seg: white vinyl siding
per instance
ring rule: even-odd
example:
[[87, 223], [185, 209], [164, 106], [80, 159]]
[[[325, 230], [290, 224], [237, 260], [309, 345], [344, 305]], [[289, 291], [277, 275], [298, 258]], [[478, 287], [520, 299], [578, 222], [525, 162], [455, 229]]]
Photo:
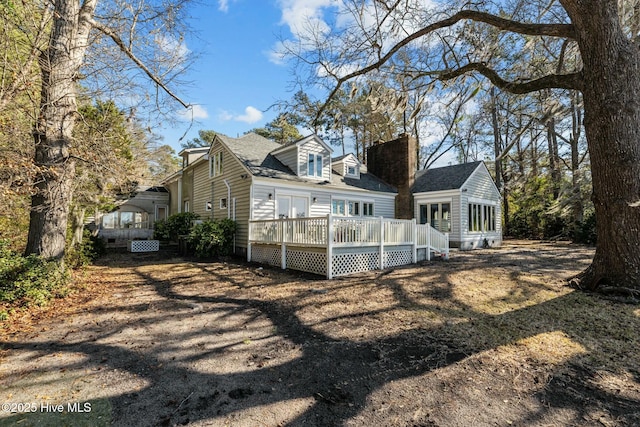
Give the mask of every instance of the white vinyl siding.
[[[479, 167], [470, 177], [465, 184], [463, 190], [467, 190], [461, 192], [462, 204], [460, 212], [463, 220], [461, 225], [462, 235], [463, 238], [470, 233], [483, 231], [484, 224], [478, 224], [480, 229], [476, 230], [473, 224], [469, 224], [469, 204], [474, 204], [482, 206], [493, 206], [495, 209], [495, 230], [484, 230], [494, 235], [501, 235], [502, 231], [501, 226], [501, 222], [500, 195], [496, 189], [492, 179], [485, 167]], [[481, 210], [480, 215], [480, 220], [484, 216], [481, 208], [477, 208]]]
[[[298, 150], [296, 146], [292, 146], [292, 147], [286, 150], [275, 155], [276, 158], [282, 163], [288, 167], [296, 174], [298, 174], [298, 161], [299, 163], [298, 154]], [[306, 170], [300, 169], [300, 173], [306, 174]]]
[[[312, 140], [299, 147], [299, 155], [298, 160], [300, 163], [300, 172], [309, 178], [316, 179], [329, 180], [331, 175], [330, 154], [322, 145], [313, 140]], [[310, 166], [310, 158], [313, 158], [313, 164]], [[321, 169], [319, 166], [318, 161], [321, 160]]]
[[[388, 218], [393, 218], [395, 209], [395, 193], [385, 194], [359, 191], [349, 192], [342, 191], [338, 192], [334, 189], [321, 189], [299, 186], [286, 188], [260, 183], [253, 186], [253, 220], [274, 219], [276, 204], [276, 194], [284, 193], [307, 194], [310, 200], [309, 213], [311, 217], [325, 216], [332, 212], [332, 200], [344, 200], [344, 211], [348, 213], [348, 202], [351, 201], [360, 203], [359, 210], [361, 217], [366, 214], [364, 208], [365, 204], [373, 205], [372, 209], [377, 217], [382, 216]], [[272, 194], [273, 199], [269, 200], [268, 194]]]

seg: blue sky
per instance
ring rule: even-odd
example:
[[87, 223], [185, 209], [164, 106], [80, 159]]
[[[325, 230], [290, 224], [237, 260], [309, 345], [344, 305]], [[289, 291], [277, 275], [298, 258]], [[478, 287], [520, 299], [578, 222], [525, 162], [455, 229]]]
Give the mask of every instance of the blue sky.
[[180, 139], [187, 131], [184, 141], [197, 137], [199, 129], [214, 130], [234, 137], [256, 127], [261, 127], [276, 116], [277, 112], [273, 109], [265, 111], [277, 101], [289, 99], [293, 94], [291, 87], [292, 78], [289, 66], [276, 61], [273, 54], [281, 35], [290, 38], [297, 25], [307, 19], [322, 16], [322, 8], [331, 4], [333, 0], [220, 0], [204, 5], [194, 5], [191, 14], [194, 18], [191, 22], [197, 37], [185, 40], [186, 48], [201, 55], [183, 79], [192, 82], [191, 86], [181, 88], [179, 94], [186, 102], [197, 105], [193, 111], [195, 121], [191, 127], [189, 120], [183, 119], [174, 125], [166, 125], [154, 131], [165, 138], [162, 143], [171, 145], [176, 151], [180, 150]]

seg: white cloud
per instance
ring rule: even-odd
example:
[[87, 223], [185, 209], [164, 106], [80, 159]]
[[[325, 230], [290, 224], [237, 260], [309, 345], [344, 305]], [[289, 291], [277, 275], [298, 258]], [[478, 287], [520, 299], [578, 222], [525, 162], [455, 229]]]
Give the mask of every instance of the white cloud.
[[323, 9], [334, 6], [338, 6], [342, 3], [338, 0], [280, 0], [279, 2], [282, 12], [281, 22], [287, 25], [294, 36], [297, 37], [313, 29], [324, 32], [330, 30], [323, 18]]
[[218, 10], [225, 13], [228, 12], [230, 3], [234, 3], [238, 0], [218, 0]]
[[[350, 29], [363, 26], [365, 30], [353, 30], [357, 33], [379, 34], [379, 39], [374, 42], [381, 46], [383, 52], [387, 51], [395, 44], [407, 35], [424, 26], [426, 17], [431, 15], [427, 12], [438, 4], [433, 0], [406, 0], [391, 16], [386, 16], [387, 12], [374, 2], [364, 2], [360, 7], [354, 8], [352, 4], [343, 0], [278, 0], [277, 4], [281, 10], [281, 25], [287, 25], [291, 33], [291, 39], [275, 44], [268, 56], [271, 62], [282, 65], [287, 56], [287, 43], [292, 43], [295, 53], [302, 55], [316, 49], [318, 45], [323, 45], [327, 51], [337, 52], [350, 49], [349, 45], [343, 45], [343, 39], [331, 38], [331, 33], [345, 29], [349, 35]], [[371, 62], [361, 55], [356, 55], [360, 59], [354, 62], [352, 67], [348, 65], [341, 65], [341, 67], [357, 69]], [[379, 29], [380, 21], [385, 16], [383, 27]], [[404, 13], [408, 11], [421, 11], [421, 13]], [[375, 53], [371, 47], [371, 54]], [[371, 59], [378, 58], [374, 55]], [[363, 41], [362, 46], [367, 44]]]
[[161, 51], [167, 56], [174, 58], [177, 60], [185, 60], [190, 52], [186, 44], [183, 40], [179, 40], [172, 36], [168, 35], [158, 34], [155, 38], [156, 43]]
[[209, 116], [207, 110], [203, 106], [195, 104], [190, 107], [191, 108], [181, 110], [177, 112], [178, 117], [182, 120], [196, 120], [207, 119]]
[[245, 107], [245, 113], [240, 115], [234, 115], [226, 111], [222, 111], [218, 116], [221, 121], [237, 121], [246, 123], [251, 124], [260, 121], [263, 117], [263, 113], [259, 110], [251, 106]]

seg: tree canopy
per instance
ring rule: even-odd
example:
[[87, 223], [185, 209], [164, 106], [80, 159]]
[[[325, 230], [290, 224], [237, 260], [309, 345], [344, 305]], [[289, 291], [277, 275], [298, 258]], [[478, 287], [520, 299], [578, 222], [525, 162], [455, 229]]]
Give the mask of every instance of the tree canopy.
[[[404, 82], [397, 96], [424, 88], [448, 88], [484, 79], [501, 90], [515, 94], [538, 92], [549, 95], [565, 90], [566, 99], [577, 99], [569, 93], [578, 92], [584, 111], [584, 121], [572, 113], [572, 121], [577, 128], [583, 125], [591, 162], [594, 207], [597, 219], [598, 244], [593, 264], [575, 280], [576, 284], [592, 289], [605, 287], [637, 292], [640, 288], [640, 212], [640, 108], [634, 100], [640, 93], [640, 55], [635, 44], [639, 34], [640, 15], [631, 2], [592, 1], [587, 4], [572, 0], [549, 2], [534, 1], [461, 3], [428, 3], [411, 0], [345, 0], [339, 7], [340, 19], [299, 34], [298, 43], [285, 44], [307, 74], [298, 78], [310, 84], [320, 84], [327, 88], [328, 96], [316, 112], [316, 123], [320, 122], [349, 83], [356, 88], [372, 76], [379, 80]], [[553, 122], [555, 109], [549, 108], [545, 114], [532, 117], [531, 123], [540, 123], [549, 135], [550, 147], [549, 165], [555, 170], [559, 158], [555, 153], [558, 139], [564, 138], [572, 147], [572, 169], [577, 177], [576, 159], [585, 156], [579, 151], [579, 131], [562, 130]], [[504, 150], [515, 146], [534, 130], [526, 119], [516, 125], [510, 141], [500, 141], [498, 127], [494, 127], [496, 159], [504, 159]], [[494, 113], [492, 122], [499, 126], [499, 118]]]

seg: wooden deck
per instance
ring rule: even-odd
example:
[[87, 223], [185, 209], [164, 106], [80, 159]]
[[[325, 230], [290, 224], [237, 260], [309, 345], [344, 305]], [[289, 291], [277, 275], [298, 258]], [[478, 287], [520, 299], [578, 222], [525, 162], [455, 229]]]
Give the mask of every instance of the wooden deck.
[[329, 215], [324, 217], [249, 221], [249, 231], [248, 260], [324, 275], [328, 278], [365, 271], [409, 264], [431, 259], [432, 252], [448, 259], [449, 253], [449, 235], [436, 230], [427, 224], [417, 224], [415, 220], [405, 220], [380, 218], [362, 219], [336, 217]]

